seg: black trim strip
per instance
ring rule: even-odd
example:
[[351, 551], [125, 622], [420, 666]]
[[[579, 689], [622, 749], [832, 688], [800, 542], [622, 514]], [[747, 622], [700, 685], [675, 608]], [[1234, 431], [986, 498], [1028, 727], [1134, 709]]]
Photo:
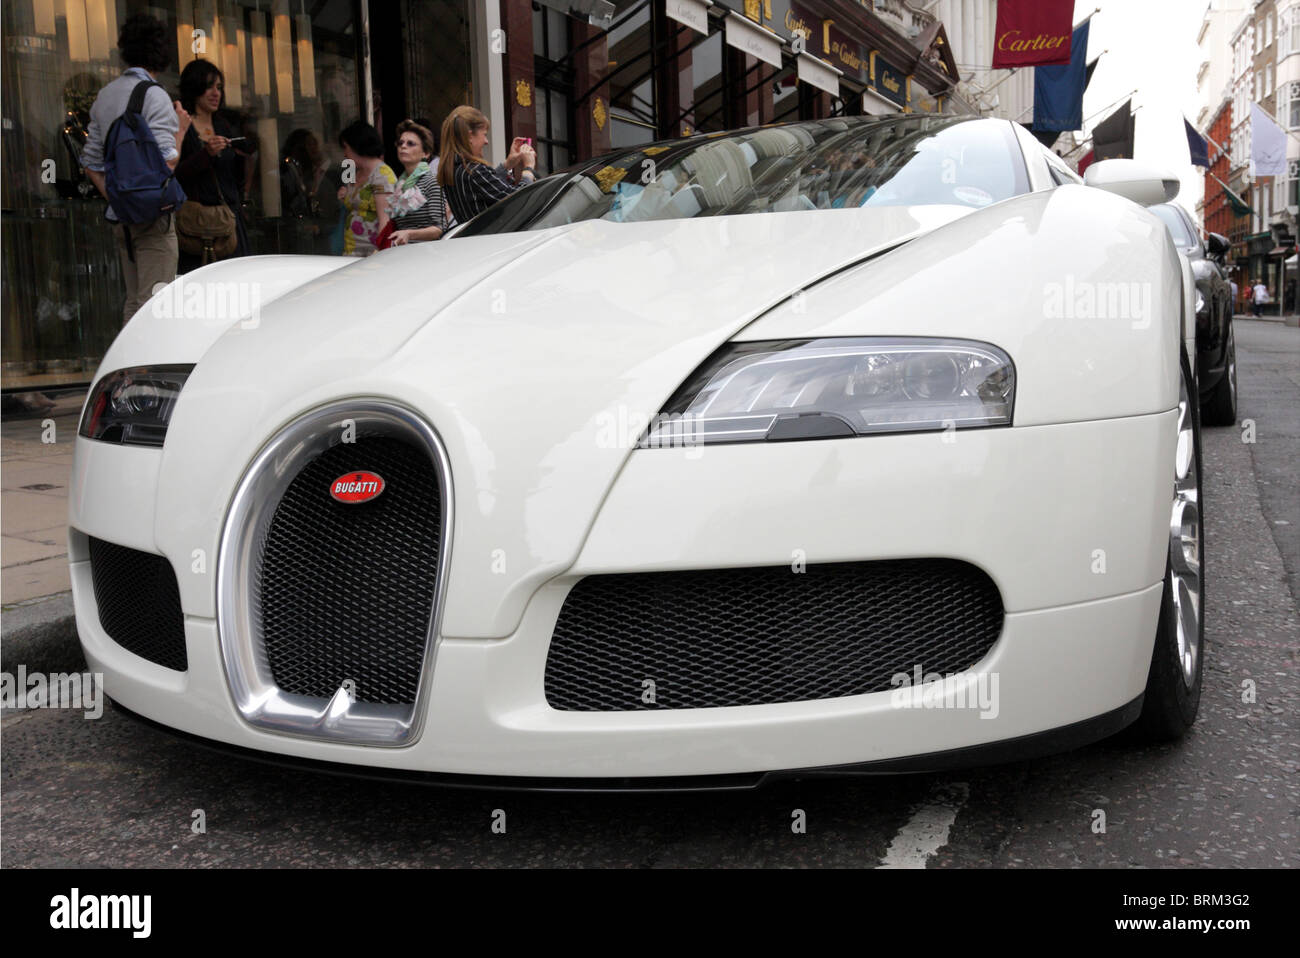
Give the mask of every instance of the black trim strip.
[[1125, 705], [1096, 717], [1054, 729], [997, 742], [927, 754], [855, 764], [751, 773], [650, 778], [539, 778], [442, 773], [379, 768], [285, 756], [208, 739], [148, 719], [110, 699], [115, 710], [140, 723], [212, 751], [260, 763], [355, 778], [455, 788], [541, 792], [612, 792], [623, 793], [721, 791], [751, 790], [773, 782], [807, 778], [842, 777], [927, 773], [1015, 762], [1070, 751], [1111, 736], [1134, 722], [1142, 711], [1143, 694]]

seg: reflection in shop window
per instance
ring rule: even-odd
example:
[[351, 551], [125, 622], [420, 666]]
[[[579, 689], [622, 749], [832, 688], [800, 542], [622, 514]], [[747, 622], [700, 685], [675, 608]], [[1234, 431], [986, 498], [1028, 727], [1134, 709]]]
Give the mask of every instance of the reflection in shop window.
[[[641, 3], [638, 9], [608, 33], [611, 144], [615, 149], [654, 141], [657, 136], [653, 73], [656, 63], [652, 52], [656, 43], [649, 3]], [[631, 4], [621, 2], [617, 7], [616, 22]]]
[[36, 387], [88, 381], [118, 330], [124, 289], [112, 234], [103, 217], [105, 204], [78, 166], [91, 106], [99, 90], [123, 71], [116, 50], [117, 28], [132, 14], [147, 12], [164, 21], [176, 41], [174, 65], [156, 78], [177, 99], [180, 69], [196, 58], [211, 60], [225, 75], [224, 117], [247, 141], [245, 214], [252, 253], [329, 252], [338, 221], [339, 130], [363, 113], [358, 91], [357, 34], [352, 0], [9, 0], [0, 9], [4, 40], [2, 85], [4, 134], [0, 141], [3, 163], [3, 387]]

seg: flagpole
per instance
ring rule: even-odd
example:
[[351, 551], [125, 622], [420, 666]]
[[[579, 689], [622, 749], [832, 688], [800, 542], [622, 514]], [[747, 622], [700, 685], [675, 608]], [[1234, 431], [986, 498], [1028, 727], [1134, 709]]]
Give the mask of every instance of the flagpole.
[[1077, 24], [1072, 27], [1072, 31], [1089, 22], [1097, 13], [1101, 12], [1102, 7], [1096, 7], [1094, 11]]
[[[1262, 216], [1254, 209], [1253, 205], [1248, 203], [1225, 183], [1214, 174], [1207, 170], [1207, 174], [1218, 183], [1224, 192], [1237, 199], [1243, 205], [1247, 206], [1250, 211], [1251, 215], [1260, 219], [1262, 225], [1264, 225]], [[1232, 205], [1230, 199], [1229, 204]]]

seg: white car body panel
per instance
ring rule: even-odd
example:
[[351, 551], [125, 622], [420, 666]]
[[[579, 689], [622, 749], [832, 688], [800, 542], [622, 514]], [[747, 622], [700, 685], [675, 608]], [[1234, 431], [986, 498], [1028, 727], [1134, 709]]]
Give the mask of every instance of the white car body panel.
[[[989, 744], [1085, 721], [1132, 704], [1146, 682], [1165, 568], [1187, 266], [1156, 217], [1120, 197], [1074, 185], [1051, 189], [1044, 160], [1028, 156], [1031, 193], [979, 210], [949, 206], [889, 207], [621, 223], [593, 221], [541, 231], [466, 238], [394, 249], [357, 262], [317, 257], [261, 257], [216, 264], [182, 281], [260, 283], [258, 316], [228, 314], [193, 323], [151, 300], [113, 344], [99, 372], [157, 363], [197, 363], [178, 401], [163, 448], [123, 447], [77, 437], [70, 511], [72, 584], [83, 650], [114, 700], [145, 717], [213, 741], [289, 756], [389, 769], [530, 777], [691, 776], [859, 763]], [[404, 748], [373, 748], [273, 733], [242, 721], [226, 679], [216, 621], [216, 562], [231, 497], [251, 462], [274, 432], [317, 406], [368, 397], [413, 409], [435, 429], [449, 457], [455, 519], [437, 656], [422, 734]], [[587, 574], [786, 565], [799, 555], [808, 563], [918, 557], [960, 558], [989, 573], [1007, 610], [1001, 637], [968, 680], [996, 675], [1002, 691], [996, 721], [969, 709], [897, 709], [888, 692], [771, 705], [631, 712], [560, 712], [548, 706], [541, 681], [555, 619], [569, 589]], [[949, 337], [991, 343], [1011, 355], [1017, 376], [1013, 427], [684, 449], [631, 449], [643, 426], [709, 354], [729, 341], [864, 336]], [[190, 667], [182, 674], [151, 663], [113, 642], [99, 623], [86, 536], [165, 556], [177, 572]], [[1139, 315], [1054, 315], [1052, 283], [1065, 298], [1138, 283]]]

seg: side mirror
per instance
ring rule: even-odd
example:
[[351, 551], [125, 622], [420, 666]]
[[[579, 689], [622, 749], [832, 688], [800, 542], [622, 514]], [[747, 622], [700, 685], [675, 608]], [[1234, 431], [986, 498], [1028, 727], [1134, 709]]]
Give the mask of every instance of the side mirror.
[[1230, 243], [1228, 239], [1221, 234], [1210, 232], [1207, 236], [1207, 250], [1210, 256], [1220, 258], [1225, 257], [1230, 248]]
[[1094, 187], [1123, 196], [1142, 206], [1149, 206], [1172, 201], [1179, 191], [1180, 182], [1174, 174], [1136, 160], [1128, 159], [1111, 159], [1094, 163], [1087, 168], [1084, 178], [1085, 185]]

